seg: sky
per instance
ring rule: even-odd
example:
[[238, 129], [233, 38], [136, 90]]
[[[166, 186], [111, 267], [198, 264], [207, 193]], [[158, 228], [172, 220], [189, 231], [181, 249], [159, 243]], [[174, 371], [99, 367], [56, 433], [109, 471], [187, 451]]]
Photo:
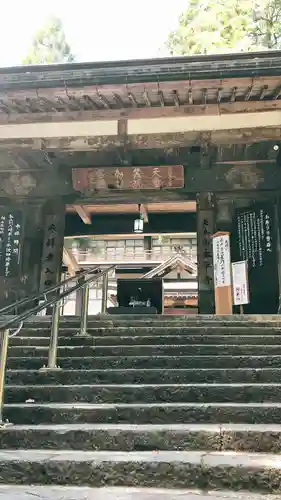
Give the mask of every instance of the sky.
[[188, 0], [117, 0], [47, 0], [43, 2], [39, 0], [9, 0], [1, 4], [0, 57], [0, 66], [10, 66], [19, 65], [28, 52], [36, 31], [41, 28], [48, 16], [55, 15], [61, 18], [64, 25], [66, 36], [77, 61], [97, 61], [161, 57], [169, 55], [164, 43], [170, 31], [176, 28], [180, 13], [188, 6]]

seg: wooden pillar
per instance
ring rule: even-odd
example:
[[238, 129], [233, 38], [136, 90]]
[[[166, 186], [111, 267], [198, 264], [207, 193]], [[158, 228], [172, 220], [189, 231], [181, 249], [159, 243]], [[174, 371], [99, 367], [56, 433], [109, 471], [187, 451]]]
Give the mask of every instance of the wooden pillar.
[[75, 316], [81, 317], [82, 313], [83, 301], [83, 296], [84, 290], [81, 288], [77, 290], [75, 294]]
[[22, 273], [26, 286], [26, 291], [28, 295], [32, 295], [38, 293], [40, 284], [41, 268], [42, 250], [44, 230], [44, 201], [36, 203], [29, 202], [26, 207], [26, 212], [23, 243], [22, 268]]
[[56, 199], [47, 203], [45, 210], [44, 232], [42, 253], [40, 289], [42, 291], [47, 288], [60, 282], [61, 280], [62, 263], [64, 239], [65, 217], [65, 206], [62, 200]]
[[147, 260], [149, 260], [151, 259], [152, 241], [152, 237], [150, 236], [144, 236], [144, 250], [145, 254], [147, 251]]
[[199, 314], [214, 314], [215, 310], [214, 299], [213, 267], [212, 246], [212, 236], [215, 231], [214, 197], [213, 193], [201, 193], [197, 195], [197, 254], [198, 276], [198, 306]]

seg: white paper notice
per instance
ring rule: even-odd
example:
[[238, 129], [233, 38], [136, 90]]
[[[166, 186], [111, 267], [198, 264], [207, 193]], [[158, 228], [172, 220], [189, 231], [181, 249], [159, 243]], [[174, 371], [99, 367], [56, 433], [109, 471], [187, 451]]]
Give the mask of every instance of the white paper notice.
[[249, 299], [248, 278], [247, 261], [241, 261], [233, 263], [232, 264], [233, 291], [234, 305], [242, 305], [247, 304], [251, 301]]
[[230, 253], [230, 241], [229, 234], [221, 234], [223, 235], [213, 236], [213, 253], [214, 275], [215, 288], [223, 287], [231, 285], [231, 276]]

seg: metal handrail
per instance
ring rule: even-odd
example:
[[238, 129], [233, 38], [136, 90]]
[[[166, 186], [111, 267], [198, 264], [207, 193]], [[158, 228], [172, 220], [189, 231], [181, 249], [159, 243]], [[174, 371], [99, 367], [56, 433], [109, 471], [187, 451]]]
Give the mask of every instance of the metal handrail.
[[76, 274], [74, 277], [70, 277], [63, 281], [46, 289], [43, 291], [26, 298], [21, 299], [0, 309], [0, 315], [4, 314], [11, 310], [15, 309], [28, 303], [35, 300], [38, 300], [48, 294], [56, 291], [66, 284], [74, 280], [78, 280], [95, 271], [100, 267], [96, 266], [88, 270], [85, 270], [80, 273]]
[[[83, 288], [83, 295], [80, 328], [80, 335], [86, 335], [88, 314], [89, 294], [89, 285], [90, 283], [103, 277], [102, 312], [106, 311], [107, 290], [108, 282], [108, 273], [116, 267], [113, 265], [87, 278], [86, 276], [96, 271], [96, 269], [84, 272], [83, 276], [75, 277], [78, 281], [76, 285], [60, 293], [60, 288], [64, 285], [66, 281], [72, 281], [68, 279], [56, 286], [56, 295], [29, 310], [22, 313], [15, 317], [7, 319], [0, 324], [0, 426], [5, 425], [3, 419], [4, 389], [6, 367], [9, 337], [9, 328], [16, 323], [21, 322], [30, 317], [36, 314], [47, 307], [53, 306], [51, 330], [48, 358], [48, 363], [47, 367], [43, 367], [44, 370], [54, 370], [58, 369], [57, 364], [57, 352], [60, 312], [61, 306], [61, 300], [68, 296], [75, 291]], [[39, 298], [43, 295], [39, 293]]]
[[16, 336], [21, 330], [23, 326], [23, 321], [21, 321], [18, 327], [15, 332], [14, 332], [11, 334], [9, 334], [9, 338], [12, 338]]
[[[48, 300], [36, 306], [31, 309], [20, 314], [18, 316], [6, 319], [3, 323], [0, 323], [0, 330], [8, 328], [12, 326], [16, 323], [26, 319], [31, 316], [35, 315], [42, 310], [59, 302], [73, 292], [96, 280], [100, 279], [102, 276], [107, 275], [107, 273], [115, 268], [115, 265], [112, 265], [99, 273], [92, 276], [86, 280], [82, 282], [78, 283], [64, 292], [63, 292], [56, 297], [55, 296]], [[66, 283], [61, 281], [60, 286], [57, 286], [57, 291]], [[94, 272], [89, 270], [90, 271], [85, 272], [85, 276]], [[80, 280], [82, 277], [80, 275]]]

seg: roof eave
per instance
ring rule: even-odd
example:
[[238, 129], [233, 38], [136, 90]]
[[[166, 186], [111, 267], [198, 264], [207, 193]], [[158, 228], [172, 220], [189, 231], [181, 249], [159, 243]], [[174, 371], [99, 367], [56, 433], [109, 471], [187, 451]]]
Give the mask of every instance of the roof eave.
[[24, 66], [8, 68], [0, 68], [0, 88], [52, 88], [64, 85], [68, 86], [122, 84], [142, 83], [167, 81], [217, 79], [268, 76], [281, 75], [281, 51], [260, 52], [233, 54], [200, 55], [196, 56], [137, 60], [94, 63], [78, 63], [51, 65]]

